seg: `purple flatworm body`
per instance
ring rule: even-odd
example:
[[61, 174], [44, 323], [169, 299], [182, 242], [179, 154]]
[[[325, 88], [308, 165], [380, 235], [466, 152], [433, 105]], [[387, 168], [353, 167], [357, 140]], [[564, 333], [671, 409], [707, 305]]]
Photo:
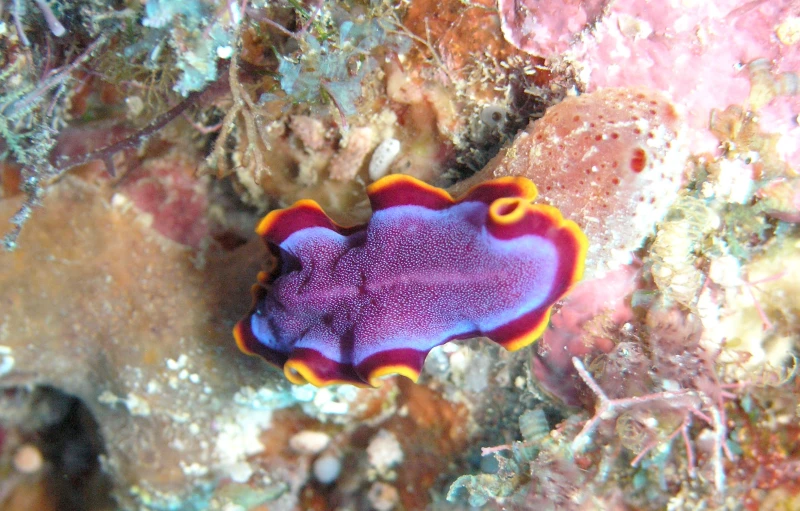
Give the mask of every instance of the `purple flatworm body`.
[[243, 352], [259, 356], [284, 369], [287, 378], [294, 383], [378, 385], [380, 376], [399, 373], [416, 381], [428, 352], [434, 347], [453, 340], [483, 335], [513, 351], [534, 342], [546, 327], [552, 306], [581, 278], [588, 241], [575, 223], [564, 219], [558, 210], [550, 206], [530, 204], [537, 195], [535, 184], [522, 177], [507, 177], [479, 184], [456, 201], [445, 191], [407, 176], [391, 174], [366, 189], [374, 212], [368, 224], [345, 228], [333, 222], [314, 201], [302, 200], [289, 208], [270, 212], [256, 229], [279, 261], [272, 273], [262, 272], [254, 289], [254, 307], [233, 329], [237, 344]]

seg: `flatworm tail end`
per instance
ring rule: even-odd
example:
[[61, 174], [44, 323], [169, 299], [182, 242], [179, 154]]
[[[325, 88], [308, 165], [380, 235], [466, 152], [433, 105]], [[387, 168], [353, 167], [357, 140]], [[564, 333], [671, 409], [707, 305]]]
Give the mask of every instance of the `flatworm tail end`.
[[549, 240], [556, 251], [556, 261], [558, 265], [550, 292], [542, 301], [541, 306], [486, 334], [490, 338], [511, 351], [517, 350], [534, 342], [542, 335], [548, 323], [553, 304], [565, 296], [583, 276], [588, 240], [577, 224], [569, 220], [565, 220], [557, 209], [548, 205], [533, 204], [518, 198], [504, 198], [496, 200], [490, 207], [487, 228], [492, 235], [501, 239], [511, 239], [524, 235], [535, 235]]
[[[263, 285], [257, 284], [252, 287], [253, 301], [253, 305], [250, 311], [235, 326], [233, 330], [233, 335], [239, 350], [248, 355], [261, 357], [270, 363], [278, 367], [283, 367], [288, 357], [283, 353], [270, 349], [260, 342], [252, 330], [251, 319], [255, 312], [255, 307], [258, 302], [267, 292]], [[266, 274], [262, 272], [258, 276], [259, 282], [266, 278]]]

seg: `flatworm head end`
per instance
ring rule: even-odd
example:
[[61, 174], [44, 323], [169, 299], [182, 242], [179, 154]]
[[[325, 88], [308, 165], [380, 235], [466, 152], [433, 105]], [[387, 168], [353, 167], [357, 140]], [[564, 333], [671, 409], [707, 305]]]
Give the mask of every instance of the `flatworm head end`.
[[516, 351], [531, 344], [540, 338], [548, 325], [553, 305], [565, 296], [583, 276], [588, 245], [588, 239], [577, 224], [570, 220], [564, 219], [559, 210], [552, 206], [541, 204], [532, 204], [527, 200], [515, 197], [496, 199], [489, 207], [487, 226], [487, 231], [493, 236], [499, 239], [512, 239], [531, 234], [548, 240], [556, 253], [554, 283], [542, 305], [487, 334], [491, 338], [510, 351]]

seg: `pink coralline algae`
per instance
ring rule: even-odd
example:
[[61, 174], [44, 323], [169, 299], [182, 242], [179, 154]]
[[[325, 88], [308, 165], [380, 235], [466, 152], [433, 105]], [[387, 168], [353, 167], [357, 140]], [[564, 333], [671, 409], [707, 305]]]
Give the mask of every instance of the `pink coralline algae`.
[[[193, 152], [177, 150], [154, 157], [140, 159], [131, 148], [123, 148], [118, 153], [124, 157], [114, 158], [122, 176], [114, 187], [116, 193], [113, 204], [123, 207], [133, 206], [139, 214], [138, 219], [166, 238], [184, 246], [198, 248], [209, 234], [208, 209], [208, 179], [197, 176], [198, 163]], [[73, 160], [100, 150], [111, 145], [115, 139], [124, 139], [129, 131], [120, 127], [108, 128], [91, 127], [67, 129], [60, 134], [58, 144], [54, 151], [54, 160]], [[82, 173], [100, 181], [107, 180], [107, 163], [98, 159], [85, 164]]]
[[194, 176], [195, 169], [189, 161], [185, 161], [181, 158], [166, 158], [155, 162], [147, 163], [132, 170], [122, 186], [122, 193], [129, 198], [140, 212], [151, 215], [152, 228], [164, 236], [180, 244], [196, 248], [200, 246], [201, 242], [208, 234], [208, 225], [206, 214], [208, 205], [207, 192], [207, 182]]
[[[644, 86], [667, 92], [686, 109], [687, 123], [698, 132], [691, 139], [692, 149], [696, 152], [715, 150], [717, 144], [707, 131], [709, 115], [713, 109], [721, 110], [732, 104], [746, 104], [750, 88], [747, 65], [759, 58], [771, 63], [773, 73], [796, 72], [800, 67], [800, 53], [797, 49], [797, 3], [792, 0], [777, 0], [744, 2], [740, 0], [715, 0], [707, 2], [618, 0], [612, 3], [607, 12], [591, 31], [562, 55], [563, 61], [573, 65], [589, 91], [606, 87], [627, 86]], [[793, 148], [787, 151], [794, 159], [793, 165], [800, 163], [800, 130], [790, 133], [781, 122], [777, 122], [774, 129], [768, 127], [767, 131], [780, 132], [792, 140], [783, 143]], [[784, 119], [795, 119], [800, 111], [800, 96], [782, 100], [789, 104]]]
[[[776, 150], [778, 157], [790, 164], [795, 170], [800, 169], [800, 123], [798, 119], [800, 115], [800, 95], [776, 97], [763, 108], [758, 111], [759, 123], [765, 131], [775, 134], [778, 138], [776, 145]], [[797, 68], [800, 69], [800, 63]]]
[[777, 179], [768, 183], [758, 191], [756, 195], [758, 196], [767, 214], [774, 218], [787, 222], [800, 223], [800, 178], [785, 178]]
[[600, 17], [607, 2], [606, 0], [568, 0], [563, 2], [530, 0], [499, 0], [498, 4], [503, 34], [506, 40], [518, 48], [529, 53], [545, 57], [565, 51], [575, 42], [582, 32], [590, 28]]
[[579, 283], [559, 311], [552, 317], [550, 326], [538, 344], [532, 357], [531, 368], [539, 383], [544, 389], [571, 406], [581, 406], [580, 393], [582, 387], [571, 357], [595, 356], [612, 351], [616, 347], [613, 339], [617, 330], [625, 323], [633, 320], [633, 311], [629, 302], [630, 295], [635, 290], [639, 273], [637, 266], [629, 265], [611, 272], [601, 278]]
[[749, 2], [738, 0], [714, 0], [705, 2], [620, 0], [605, 3], [598, 0], [561, 2], [536, 2], [532, 0], [500, 0], [499, 4], [503, 33], [507, 41], [523, 51], [546, 58], [556, 68], [571, 67], [588, 92], [608, 87], [647, 87], [667, 92], [684, 108], [689, 126], [696, 131], [690, 142], [694, 152], [714, 151], [717, 143], [707, 130], [709, 116], [713, 110], [722, 110], [732, 104], [746, 104], [762, 113], [766, 131], [782, 134], [781, 153], [794, 167], [800, 166], [800, 132], [796, 119], [800, 111], [800, 99], [795, 88], [788, 96], [760, 102], [748, 96], [752, 79], [747, 66], [754, 61], [764, 61], [774, 74], [793, 78], [800, 67], [800, 53], [796, 50], [800, 39], [800, 13], [794, 0], [760, 0]]
[[662, 93], [641, 89], [605, 89], [589, 94], [568, 98], [551, 108], [517, 137], [512, 145], [488, 164], [486, 168], [460, 187], [476, 182], [504, 176], [524, 176], [540, 184], [540, 200], [557, 207], [584, 230], [589, 240], [586, 270], [586, 277], [597, 276], [631, 261], [630, 251], [638, 249], [674, 200], [680, 187], [687, 153], [684, 142], [682, 121], [671, 102]]

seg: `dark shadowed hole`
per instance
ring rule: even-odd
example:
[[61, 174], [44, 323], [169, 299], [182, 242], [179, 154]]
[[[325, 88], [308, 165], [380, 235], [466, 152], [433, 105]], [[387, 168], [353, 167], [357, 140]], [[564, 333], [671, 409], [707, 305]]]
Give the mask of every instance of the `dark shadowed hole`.
[[44, 461], [41, 471], [41, 483], [46, 492], [49, 506], [60, 511], [94, 511], [114, 508], [110, 495], [111, 482], [109, 476], [100, 469], [100, 457], [105, 451], [98, 424], [84, 403], [79, 399], [50, 386], [41, 386], [36, 388], [11, 387], [0, 390], [0, 424], [4, 430], [15, 432], [23, 442], [35, 446], [41, 454]]

